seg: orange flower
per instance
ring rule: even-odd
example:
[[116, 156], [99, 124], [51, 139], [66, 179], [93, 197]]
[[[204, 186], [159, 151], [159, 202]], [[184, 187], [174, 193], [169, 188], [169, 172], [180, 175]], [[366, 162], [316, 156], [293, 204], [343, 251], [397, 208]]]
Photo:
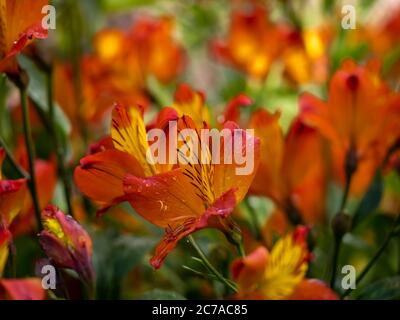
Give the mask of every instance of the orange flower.
[[12, 235], [8, 229], [11, 223], [21, 210], [24, 199], [26, 195], [26, 179], [8, 180], [3, 179], [1, 172], [1, 167], [5, 157], [5, 153], [4, 149], [0, 148], [0, 277], [2, 273], [8, 257], [8, 245]]
[[310, 254], [307, 249], [306, 240], [308, 229], [304, 227], [297, 227], [292, 233], [288, 234], [279, 240], [274, 246], [270, 252], [265, 247], [260, 247], [246, 257], [235, 260], [232, 265], [232, 274], [238, 285], [238, 291], [237, 298], [244, 299], [266, 299], [270, 300], [293, 299], [337, 299], [336, 295], [321, 282], [306, 280], [305, 277], [308, 267], [308, 262], [310, 258]]
[[90, 285], [94, 284], [94, 272], [92, 264], [92, 242], [90, 237], [80, 224], [75, 221], [71, 216], [67, 216], [55, 206], [49, 205], [42, 211], [42, 216], [44, 228], [39, 235], [39, 241], [45, 253], [54, 263], [58, 267], [71, 269], [76, 271], [84, 282]]
[[166, 16], [158, 18], [147, 16], [141, 16], [134, 25], [129, 35], [132, 42], [133, 50], [136, 51], [139, 66], [143, 71], [145, 76], [152, 74], [160, 81], [164, 83], [168, 83], [178, 76], [182, 71], [185, 64], [186, 57], [182, 47], [176, 41], [173, 36], [174, 22], [173, 18]]
[[[48, 204], [49, 204], [53, 197], [57, 182], [57, 168], [54, 160], [35, 159], [34, 163], [36, 178], [36, 187], [40, 209], [42, 209]], [[16, 218], [9, 227], [10, 230], [15, 237], [22, 234], [27, 234], [35, 231], [36, 227], [36, 220], [34, 214], [33, 200], [30, 193], [27, 192], [22, 200], [22, 205], [20, 214]], [[25, 145], [22, 139], [17, 139], [19, 143], [15, 152], [15, 158], [20, 165], [26, 170], [28, 170], [28, 160]]]
[[[227, 219], [233, 209], [244, 197], [254, 176], [258, 164], [259, 140], [240, 130], [230, 122], [225, 127], [231, 135], [236, 128], [235, 134], [242, 134], [242, 138], [254, 145], [254, 171], [248, 175], [236, 175], [237, 164], [215, 164], [211, 162], [209, 155], [210, 147], [199, 140], [197, 155], [208, 155], [208, 161], [202, 161], [198, 164], [186, 155], [179, 153], [179, 157], [183, 157], [188, 163], [174, 166], [153, 164], [145, 157], [149, 146], [146, 136], [146, 131], [140, 111], [136, 108], [129, 108], [118, 106], [114, 109], [111, 134], [115, 149], [110, 149], [81, 159], [81, 165], [75, 171], [75, 181], [79, 189], [86, 195], [94, 200], [102, 202], [106, 207], [122, 201], [129, 201], [135, 211], [147, 220], [155, 225], [165, 229], [165, 236], [157, 247], [151, 263], [154, 268], [159, 268], [167, 255], [176, 245], [180, 239], [202, 228], [211, 227], [219, 228], [228, 233], [233, 226], [231, 220]], [[200, 138], [199, 128], [190, 117], [184, 115], [179, 119], [175, 111], [174, 119], [177, 119], [178, 135], [185, 129], [193, 129]], [[221, 163], [224, 158], [223, 146], [221, 142]], [[166, 116], [173, 114], [173, 110], [169, 110]], [[161, 123], [167, 123], [161, 119]], [[242, 153], [247, 151], [243, 149]]]
[[351, 191], [357, 195], [364, 191], [369, 184], [376, 170], [381, 164], [389, 149], [395, 142], [399, 135], [400, 127], [400, 96], [389, 89], [379, 76], [379, 67], [373, 60], [365, 66], [357, 66], [353, 61], [345, 61], [342, 66], [334, 75], [330, 83], [328, 101], [323, 101], [310, 94], [305, 94], [300, 98], [301, 119], [307, 124], [318, 129], [331, 143], [334, 167], [338, 180], [344, 184], [347, 175], [353, 175], [351, 186]]
[[308, 29], [301, 31], [294, 30], [288, 33], [284, 50], [282, 57], [285, 67], [284, 74], [293, 84], [301, 84], [313, 81], [319, 83], [323, 83], [327, 77], [329, 64], [327, 55], [328, 43], [330, 39], [329, 31], [327, 28], [321, 27], [322, 28]]
[[396, 48], [400, 40], [400, 34], [399, 36], [400, 26], [400, 6], [397, 5], [395, 8], [390, 8], [390, 4], [382, 11], [386, 13], [383, 19], [379, 19], [367, 24], [366, 27], [366, 36], [367, 40], [371, 43], [372, 49], [377, 55], [381, 57]]
[[259, 4], [255, 4], [248, 8], [241, 10], [237, 9], [232, 12], [229, 33], [227, 39], [214, 41], [212, 44], [212, 50], [216, 58], [233, 66], [255, 78], [262, 79], [266, 77], [270, 69], [271, 64], [277, 59], [283, 48], [283, 45], [286, 34], [286, 28], [282, 26], [271, 23], [268, 19], [268, 14], [265, 7]]
[[[13, 220], [20, 211], [22, 207], [23, 201], [26, 194], [26, 179], [8, 180], [3, 179], [0, 171], [0, 220], [8, 227]], [[5, 150], [0, 148], [0, 170], [2, 165], [5, 156]]]
[[146, 109], [150, 103], [146, 90], [148, 76], [153, 76], [163, 83], [168, 83], [174, 80], [183, 70], [186, 58], [182, 47], [173, 36], [174, 26], [172, 18], [168, 17], [155, 18], [147, 16], [140, 16], [128, 32], [113, 28], [103, 30], [96, 34], [93, 45], [95, 49], [93, 53], [84, 57], [81, 62], [82, 90], [82, 106], [79, 106], [73, 87], [72, 69], [67, 65], [58, 65], [55, 70], [55, 92], [56, 100], [70, 118], [75, 129], [81, 125], [78, 121], [79, 117], [93, 125], [97, 124], [116, 102], [126, 105], [135, 105], [139, 104]]
[[42, 286], [41, 279], [37, 278], [28, 278], [24, 279], [4, 279], [0, 280], [0, 300], [46, 300], [46, 293]]
[[174, 99], [173, 108], [177, 111], [179, 116], [186, 115], [190, 116], [193, 120], [197, 126], [201, 126], [205, 120], [208, 124], [210, 121], [210, 117], [209, 112], [205, 103], [205, 96], [203, 92], [198, 91], [194, 91], [189, 85], [185, 84], [180, 84], [177, 88]]
[[259, 169], [250, 189], [252, 193], [266, 196], [272, 199], [278, 207], [278, 211], [285, 212], [287, 217], [294, 223], [299, 223], [299, 215], [307, 223], [313, 224], [320, 223], [324, 217], [325, 173], [319, 133], [305, 125], [298, 119], [294, 121], [285, 139], [279, 123], [280, 113], [271, 114], [267, 111], [260, 109], [253, 114], [248, 127], [255, 129], [255, 135], [261, 138], [261, 156]]
[[18, 68], [15, 56], [27, 46], [33, 38], [42, 39], [47, 38], [48, 30], [44, 29], [41, 23], [44, 16], [42, 13], [42, 8], [48, 4], [48, 0], [0, 0], [0, 72], [13, 73], [18, 73]]
[[4, 269], [5, 265], [6, 265], [9, 253], [9, 242], [11, 241], [12, 237], [11, 233], [10, 232], [3, 224], [4, 223], [0, 221], [0, 277], [1, 279]]

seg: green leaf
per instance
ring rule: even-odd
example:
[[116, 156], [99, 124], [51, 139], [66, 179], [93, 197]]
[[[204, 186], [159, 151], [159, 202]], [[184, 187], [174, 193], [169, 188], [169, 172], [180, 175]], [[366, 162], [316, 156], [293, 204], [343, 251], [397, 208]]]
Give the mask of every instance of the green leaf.
[[178, 293], [171, 291], [159, 289], [156, 289], [149, 291], [141, 295], [138, 299], [143, 300], [187, 300], [183, 296]]
[[353, 220], [353, 229], [370, 214], [377, 208], [380, 202], [382, 196], [383, 190], [383, 181], [381, 172], [378, 170], [374, 177], [374, 178], [368, 189], [366, 193], [362, 199], [354, 215]]
[[361, 290], [357, 297], [358, 299], [377, 300], [375, 299], [384, 300], [395, 300], [400, 299], [400, 276], [395, 276], [397, 277], [392, 277], [383, 279], [368, 285]]
[[107, 231], [104, 231], [93, 234], [94, 254], [93, 261], [97, 276], [97, 297], [101, 299], [116, 299], [120, 297], [120, 293], [123, 281], [127, 275], [133, 268], [141, 263], [146, 255], [153, 247], [155, 243], [154, 239], [146, 237], [137, 237], [129, 235], [118, 235], [114, 232]]
[[140, 6], [147, 6], [151, 5], [156, 1], [154, 0], [102, 0], [101, 3], [102, 8], [106, 11], [116, 11], [123, 10]]
[[[34, 62], [27, 57], [23, 55], [19, 55], [18, 61], [22, 69], [26, 71], [29, 77], [28, 92], [29, 96], [32, 100], [38, 107], [40, 111], [47, 115], [49, 111], [49, 107], [47, 101], [46, 75], [36, 66]], [[57, 126], [57, 130], [62, 133], [62, 137], [65, 139], [68, 137], [71, 131], [71, 126], [67, 117], [58, 104], [54, 103], [54, 113], [55, 121]]]

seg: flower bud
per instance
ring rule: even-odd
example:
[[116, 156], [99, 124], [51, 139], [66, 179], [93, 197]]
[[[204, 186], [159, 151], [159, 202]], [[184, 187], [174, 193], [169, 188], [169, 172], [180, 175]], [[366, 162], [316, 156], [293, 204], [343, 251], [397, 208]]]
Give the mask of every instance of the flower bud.
[[54, 263], [57, 267], [71, 269], [76, 271], [84, 283], [88, 285], [93, 285], [94, 281], [94, 272], [92, 264], [92, 242], [90, 237], [83, 227], [70, 216], [66, 215], [55, 206], [49, 205], [43, 210], [42, 215], [44, 229], [39, 235], [39, 240], [42, 248], [46, 254]]
[[337, 237], [341, 237], [346, 234], [350, 230], [352, 221], [351, 222], [351, 218], [346, 212], [340, 211], [333, 219], [331, 225], [335, 236]]

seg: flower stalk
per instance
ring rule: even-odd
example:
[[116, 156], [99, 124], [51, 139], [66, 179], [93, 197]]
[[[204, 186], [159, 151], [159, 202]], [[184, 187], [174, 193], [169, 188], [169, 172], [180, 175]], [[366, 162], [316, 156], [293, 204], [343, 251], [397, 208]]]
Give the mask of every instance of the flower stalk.
[[235, 285], [230, 282], [217, 270], [215, 268], [209, 261], [204, 253], [197, 243], [192, 235], [188, 236], [189, 241], [193, 247], [196, 251], [202, 261], [211, 274], [215, 275], [215, 276], [220, 282], [224, 284], [229, 288], [236, 293], [237, 289]]
[[43, 229], [42, 228], [42, 224], [38, 196], [36, 188], [36, 179], [34, 161], [34, 150], [29, 119], [28, 99], [27, 92], [27, 86], [23, 81], [19, 81], [18, 86], [20, 93], [21, 104], [23, 120], [23, 124], [24, 138], [27, 150], [30, 178], [28, 182], [29, 187], [32, 197], [33, 204], [37, 225], [39, 230]]

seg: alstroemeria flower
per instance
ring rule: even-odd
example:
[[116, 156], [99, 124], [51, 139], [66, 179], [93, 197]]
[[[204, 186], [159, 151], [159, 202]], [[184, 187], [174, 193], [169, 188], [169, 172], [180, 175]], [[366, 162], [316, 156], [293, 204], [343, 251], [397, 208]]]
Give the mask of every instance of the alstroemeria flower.
[[0, 72], [13, 73], [18, 73], [18, 68], [15, 56], [25, 48], [30, 43], [33, 38], [42, 39], [47, 38], [48, 30], [44, 29], [42, 25], [42, 20], [44, 16], [42, 13], [42, 8], [46, 5], [48, 5], [48, 0], [0, 0]]
[[[110, 149], [84, 158], [75, 172], [75, 181], [81, 191], [94, 200], [101, 201], [106, 205], [110, 205], [123, 201], [128, 201], [139, 215], [155, 225], [165, 229], [165, 236], [156, 249], [150, 264], [155, 268], [159, 268], [167, 255], [176, 245], [180, 239], [202, 228], [211, 227], [219, 228], [228, 233], [233, 226], [231, 220], [227, 218], [234, 208], [244, 197], [254, 176], [258, 164], [259, 150], [259, 141], [230, 123], [226, 124], [226, 128], [230, 134], [241, 134], [243, 141], [248, 141], [254, 148], [254, 170], [248, 175], [236, 175], [237, 164], [223, 164], [224, 154], [223, 143], [220, 144], [221, 150], [221, 164], [213, 164], [211, 160], [195, 164], [190, 159], [186, 159], [188, 164], [172, 167], [151, 164], [145, 156], [149, 146], [146, 136], [145, 126], [140, 113], [136, 108], [128, 108], [117, 106], [114, 110], [111, 135], [116, 149]], [[184, 129], [192, 129], [200, 137], [200, 129], [189, 116], [178, 117], [175, 111], [178, 134]], [[198, 140], [199, 149], [197, 155], [210, 152], [210, 146]], [[165, 113], [168, 117], [174, 110]], [[186, 157], [180, 153], [179, 157]], [[241, 151], [246, 153], [246, 148]]]
[[[9, 180], [3, 179], [2, 175], [0, 170], [0, 218], [7, 227], [8, 227], [13, 220], [22, 208], [23, 202], [26, 195], [26, 179]], [[0, 169], [1, 169], [2, 164], [5, 157], [5, 150], [0, 148]]]
[[[261, 139], [260, 165], [257, 173], [250, 188], [251, 193], [268, 197], [273, 200], [277, 208], [275, 214], [282, 216], [273, 221], [279, 221], [280, 226], [277, 231], [284, 231], [283, 225], [288, 225], [288, 217], [295, 225], [302, 220], [308, 224], [316, 224], [321, 223], [324, 217], [325, 177], [325, 171], [320, 134], [315, 130], [305, 125], [299, 119], [295, 119], [285, 137], [279, 122], [280, 115], [279, 111], [273, 114], [264, 109], [259, 109], [252, 114], [246, 126], [255, 130], [255, 135]], [[241, 112], [235, 110], [235, 114], [239, 120], [241, 118], [237, 114]], [[308, 190], [314, 190], [312, 194]]]
[[[373, 21], [368, 21], [365, 27], [366, 39], [371, 45], [372, 49], [374, 53], [381, 57], [388, 53], [392, 50], [396, 48], [400, 40], [400, 34], [399, 36], [400, 26], [400, 7], [397, 3], [396, 5], [388, 3], [387, 8], [383, 7], [382, 10], [385, 14], [376, 15], [378, 16], [374, 19], [370, 19]], [[380, 6], [384, 6], [383, 2]]]
[[312, 299], [337, 299], [336, 295], [327, 287], [322, 282], [318, 282], [314, 280], [306, 280], [305, 277], [307, 271], [310, 254], [307, 248], [306, 239], [308, 229], [304, 227], [298, 227], [292, 232], [278, 240], [270, 252], [264, 247], [260, 247], [244, 258], [240, 258], [234, 261], [232, 265], [232, 274], [238, 285], [238, 291], [237, 298], [244, 299], [262, 299], [275, 300], [296, 298], [301, 300], [302, 296], [300, 290], [304, 290], [303, 296]]
[[[57, 182], [57, 167], [54, 159], [49, 160], [39, 159], [35, 159], [34, 163], [36, 178], [36, 187], [40, 210], [44, 209], [46, 205], [48, 205], [53, 197]], [[35, 220], [33, 201], [30, 192], [26, 192], [24, 198], [20, 198], [21, 204], [21, 208], [20, 213], [14, 220], [9, 227], [10, 230], [15, 237], [22, 234], [28, 234], [36, 231], [36, 218]], [[29, 166], [27, 153], [23, 139], [18, 139], [18, 145], [14, 153], [14, 157], [21, 167], [28, 171]]]
[[163, 83], [169, 83], [176, 79], [183, 70], [186, 59], [184, 49], [175, 38], [173, 18], [164, 16], [156, 18], [142, 15], [136, 19], [129, 31], [112, 28], [104, 29], [95, 35], [93, 43], [93, 53], [84, 56], [81, 62], [82, 92], [82, 101], [79, 102], [74, 92], [72, 71], [70, 66], [66, 65], [56, 64], [54, 80], [55, 84], [55, 98], [71, 120], [73, 127], [73, 133], [80, 128], [79, 117], [92, 125], [97, 125], [115, 102], [126, 105], [141, 105], [145, 110], [150, 104], [150, 98], [147, 93], [147, 81], [150, 76], [154, 76], [157, 80]]
[[379, 67], [373, 60], [364, 66], [358, 66], [350, 60], [344, 62], [341, 68], [336, 72], [331, 80], [329, 88], [329, 96], [326, 102], [310, 94], [303, 94], [300, 100], [301, 109], [300, 116], [303, 122], [318, 129], [331, 143], [334, 169], [339, 182], [344, 183], [347, 175], [352, 174], [351, 191], [356, 195], [364, 191], [369, 184], [376, 170], [382, 163], [389, 149], [395, 142], [399, 135], [400, 127], [400, 95], [392, 91], [379, 77]]
[[219, 59], [258, 79], [262, 79], [266, 77], [270, 69], [271, 65], [279, 56], [282, 51], [286, 34], [286, 28], [279, 25], [274, 24], [268, 20], [268, 14], [265, 6], [253, 4], [250, 8], [233, 10], [230, 23], [229, 34], [225, 40], [217, 40], [212, 43], [212, 50], [215, 56]]
[[27, 194], [26, 179], [9, 180], [3, 179], [1, 169], [5, 156], [5, 150], [0, 147], [0, 276], [1, 276], [8, 257], [8, 245], [11, 238], [11, 234], [8, 228], [23, 206], [23, 202]]
[[55, 206], [49, 205], [43, 210], [42, 215], [44, 229], [39, 233], [39, 241], [41, 246], [48, 257], [51, 258], [55, 265], [61, 268], [74, 269], [84, 282], [89, 285], [93, 285], [95, 277], [92, 262], [92, 242], [90, 237], [83, 227], [70, 216], [66, 215]]
[[175, 93], [174, 102], [172, 106], [178, 113], [179, 116], [185, 115], [190, 116], [197, 126], [201, 126], [205, 122], [210, 123], [210, 117], [208, 109], [205, 103], [205, 96], [203, 92], [193, 90], [189, 85], [185, 84], [180, 84], [177, 88]]
[[0, 300], [46, 300], [46, 293], [42, 286], [41, 279], [37, 278], [28, 278], [24, 279], [0, 279]]
[[284, 74], [288, 80], [295, 84], [301, 84], [313, 81], [317, 83], [322, 83], [326, 80], [328, 73], [328, 67], [329, 67], [327, 54], [328, 44], [330, 36], [328, 28], [320, 27], [322, 28], [308, 29], [300, 31], [296, 30], [289, 32], [286, 39], [286, 44], [282, 56], [284, 64]]
[[1, 279], [4, 269], [5, 265], [6, 265], [9, 253], [9, 243], [12, 238], [11, 232], [6, 228], [4, 224], [0, 221], [0, 277]]

